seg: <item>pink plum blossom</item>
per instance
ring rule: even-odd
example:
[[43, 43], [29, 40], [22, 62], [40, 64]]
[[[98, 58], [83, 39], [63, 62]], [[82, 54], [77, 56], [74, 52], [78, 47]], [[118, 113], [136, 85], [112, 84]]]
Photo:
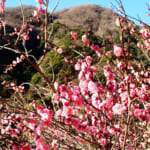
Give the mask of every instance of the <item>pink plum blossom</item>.
[[88, 80], [80, 80], [79, 87], [82, 89], [87, 89], [88, 87]]
[[31, 146], [25, 145], [21, 147], [21, 150], [31, 150]]
[[103, 138], [101, 138], [100, 141], [101, 145], [105, 148], [107, 145], [107, 139]]
[[128, 102], [128, 93], [125, 91], [120, 94], [121, 100], [123, 102]]
[[92, 62], [92, 57], [91, 56], [87, 56], [86, 59], [86, 63], [90, 66]]
[[98, 45], [94, 45], [94, 44], [90, 46], [91, 49], [95, 51], [99, 51], [99, 49], [100, 49]]
[[57, 149], [58, 148], [57, 144], [57, 140], [53, 140], [51, 144], [52, 146], [52, 148]]
[[33, 16], [33, 17], [37, 17], [38, 16], [38, 12], [36, 11], [34, 11]]
[[123, 49], [121, 47], [114, 45], [114, 52], [115, 56], [120, 57], [118, 56], [122, 56], [123, 52]]
[[77, 39], [78, 36], [77, 33], [72, 31], [71, 33], [72, 39]]
[[119, 28], [120, 24], [120, 19], [117, 17], [115, 21], [117, 27], [118, 26]]
[[92, 93], [97, 93], [99, 90], [98, 84], [92, 81], [89, 81], [88, 86], [88, 90]]
[[4, 3], [0, 3], [0, 13], [4, 13]]
[[61, 112], [61, 116], [63, 116], [67, 118], [69, 118], [70, 114], [71, 116], [73, 112], [73, 110], [71, 106], [66, 106], [68, 107], [64, 106], [63, 109], [62, 114]]
[[127, 109], [126, 107], [120, 104], [116, 103], [112, 108], [112, 109], [114, 113], [114, 114], [121, 115], [125, 113]]
[[76, 63], [74, 67], [75, 67], [75, 70], [79, 70], [77, 71], [81, 70], [81, 64], [80, 63]]
[[91, 42], [87, 39], [87, 35], [83, 35], [82, 38], [83, 43], [87, 44], [88, 46], [90, 43]]
[[43, 1], [44, 0], [36, 0], [40, 5], [44, 4]]
[[117, 67], [121, 70], [122, 70], [126, 67], [125, 66], [122, 61], [121, 61], [117, 63]]

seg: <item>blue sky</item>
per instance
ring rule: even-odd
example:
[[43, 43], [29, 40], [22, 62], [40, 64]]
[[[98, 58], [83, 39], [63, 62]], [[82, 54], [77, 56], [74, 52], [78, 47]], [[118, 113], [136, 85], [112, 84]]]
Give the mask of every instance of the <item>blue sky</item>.
[[[126, 11], [129, 16], [132, 16], [137, 18], [138, 16], [143, 19], [142, 20], [150, 25], [150, 17], [147, 16], [148, 12], [148, 10], [146, 4], [147, 3], [149, 3], [150, 6], [150, 1], [148, 0], [122, 0], [124, 7]], [[89, 3], [94, 4], [101, 5], [99, 6], [110, 8], [110, 4], [112, 3], [116, 6], [118, 6], [115, 0], [60, 0], [60, 2], [57, 9], [58, 10], [65, 8], [66, 8], [77, 5]], [[12, 7], [19, 6], [20, 2], [19, 0], [6, 0], [6, 7]], [[22, 3], [28, 5], [32, 5], [36, 6], [37, 4], [36, 0], [22, 0]], [[57, 0], [50, 0], [50, 7], [48, 8], [53, 8]], [[149, 12], [150, 14], [150, 11]]]

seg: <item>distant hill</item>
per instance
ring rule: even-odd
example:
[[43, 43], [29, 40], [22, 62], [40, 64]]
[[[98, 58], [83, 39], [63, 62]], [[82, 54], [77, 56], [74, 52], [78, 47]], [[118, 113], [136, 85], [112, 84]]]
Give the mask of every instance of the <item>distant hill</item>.
[[[103, 8], [98, 5], [90, 4], [83, 4], [85, 5], [81, 5], [68, 8], [61, 10], [53, 14], [54, 18], [54, 22], [59, 22], [68, 26], [71, 28], [82, 28], [87, 29], [90, 22], [90, 26], [92, 27], [92, 30], [95, 34], [100, 36], [101, 37], [105, 37], [109, 35], [110, 34], [114, 34], [117, 29], [117, 27], [115, 25], [115, 21], [114, 21], [117, 15], [113, 13], [110, 9], [106, 8]], [[7, 8], [6, 10], [5, 17], [8, 21], [8, 24], [12, 26], [21, 26], [22, 22], [22, 18], [20, 6], [15, 8]], [[24, 10], [25, 19], [26, 21], [29, 20], [29, 19], [32, 14], [35, 9], [36, 11], [36, 7], [32, 6], [25, 6], [27, 5], [23, 6]]]
[[[13, 26], [13, 27], [16, 26], [20, 27], [22, 24], [22, 17], [23, 19], [21, 11], [21, 7], [20, 6], [18, 7], [10, 7], [6, 8], [3, 18], [4, 16], [5, 18], [8, 22], [8, 25]], [[27, 5], [24, 5], [23, 8], [24, 9], [24, 13], [25, 21], [27, 21], [30, 17], [32, 14], [35, 9], [36, 11], [36, 7]]]
[[110, 9], [100, 7], [99, 5], [89, 4], [83, 4], [85, 5], [81, 5], [72, 7], [62, 10], [59, 11], [54, 14], [57, 18], [56, 21], [57, 21], [64, 24], [74, 28], [76, 27], [81, 28], [88, 28], [88, 24], [91, 23], [90, 25], [92, 26], [92, 30], [95, 34], [100, 36], [101, 37], [106, 36], [106, 35], [115, 33], [116, 30], [117, 32], [117, 28], [115, 24], [115, 19], [117, 15], [113, 13]]

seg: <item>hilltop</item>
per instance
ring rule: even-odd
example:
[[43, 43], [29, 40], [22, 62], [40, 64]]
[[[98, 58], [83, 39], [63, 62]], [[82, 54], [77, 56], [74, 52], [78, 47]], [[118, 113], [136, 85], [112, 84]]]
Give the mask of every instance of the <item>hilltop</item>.
[[88, 4], [83, 4], [85, 5], [81, 5], [72, 7], [62, 10], [59, 11], [54, 14], [58, 18], [55, 20], [59, 22], [74, 28], [86, 28], [87, 30], [89, 23], [90, 23], [93, 32], [97, 35], [101, 37], [102, 37], [109, 34], [114, 34], [117, 30], [115, 23], [115, 19], [117, 15], [113, 13], [110, 9], [106, 8], [103, 8], [98, 5]]

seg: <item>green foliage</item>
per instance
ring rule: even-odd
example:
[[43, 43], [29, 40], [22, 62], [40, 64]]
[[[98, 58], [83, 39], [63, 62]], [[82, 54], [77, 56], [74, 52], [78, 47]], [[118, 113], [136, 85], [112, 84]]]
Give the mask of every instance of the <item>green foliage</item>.
[[71, 44], [72, 44], [71, 40], [71, 36], [72, 35], [68, 34], [66, 35], [59, 41], [58, 46], [62, 47], [67, 53], [67, 51], [68, 49]]
[[67, 82], [74, 80], [77, 74], [74, 69], [73, 66], [72, 66], [68, 64], [66, 67], [66, 68], [60, 70], [58, 74], [57, 73], [57, 78], [60, 84], [66, 83], [67, 85]]
[[21, 84], [21, 83], [26, 81], [27, 82], [31, 80], [31, 78], [36, 71], [27, 61], [23, 61], [25, 62], [19, 64], [9, 73], [11, 77], [12, 75], [13, 80], [15, 80], [17, 84]]
[[86, 30], [80, 29], [76, 29], [74, 30], [78, 35], [78, 39], [81, 39], [84, 34], [88, 33], [88, 31]]
[[44, 63], [43, 67], [47, 75], [49, 80], [52, 81], [54, 76], [54, 80], [59, 80], [59, 81], [64, 83], [65, 81], [65, 79], [71, 80], [73, 78], [74, 74], [74, 70], [73, 66], [72, 66], [64, 61], [64, 56], [52, 50], [53, 51], [50, 51], [46, 57], [46, 61]]
[[103, 73], [97, 72], [95, 78], [95, 80], [101, 81], [99, 82], [104, 85], [106, 84], [106, 78]]
[[5, 98], [9, 97], [10, 95], [10, 94], [7, 89], [8, 88], [3, 87], [5, 86], [0, 85], [0, 96], [4, 97]]
[[[8, 92], [7, 88], [4, 88], [6, 87], [0, 84], [0, 98], [1, 96], [6, 98], [9, 97], [10, 97], [10, 93]], [[10, 75], [2, 75], [4, 74], [0, 75], [0, 83], [4, 82], [2, 81], [7, 81], [9, 83], [10, 80], [11, 82], [12, 78]], [[14, 80], [14, 82], [15, 82], [15, 81]]]
[[132, 57], [130, 57], [130, 60], [135, 60], [141, 63], [144, 67], [148, 67], [150, 64], [149, 60], [148, 60], [144, 54], [144, 52], [139, 48], [137, 48], [135, 44], [131, 44], [130, 43], [129, 50], [132, 55]]
[[36, 84], [40, 83], [42, 78], [40, 74], [38, 73], [40, 72], [36, 73], [32, 76], [31, 81], [32, 84]]
[[102, 39], [101, 39], [97, 36], [93, 34], [95, 33], [91, 32], [90, 31], [90, 36], [89, 34], [88, 38], [90, 41], [91, 42], [93, 43], [91, 44], [98, 45], [101, 47]]
[[58, 31], [60, 28], [64, 28], [65, 30], [66, 26], [65, 25], [58, 22], [54, 23], [51, 27], [52, 28], [54, 33]]
[[44, 69], [45, 69], [47, 73], [52, 73], [54, 70], [54, 73], [58, 73], [61, 68], [63, 63], [65, 63], [62, 55], [61, 55], [54, 51], [50, 51], [47, 56], [47, 58], [44, 64]]
[[113, 39], [114, 44], [120, 44], [121, 43], [120, 39], [120, 35], [119, 31], [117, 31], [114, 36]]
[[31, 111], [35, 110], [34, 109], [33, 106], [29, 105], [25, 106]]
[[56, 39], [58, 38], [59, 39], [63, 38], [65, 35], [66, 33], [67, 35], [68, 29], [65, 25], [58, 22], [55, 23], [51, 24], [48, 29], [50, 31], [51, 37], [50, 35], [50, 40], [51, 42]]
[[36, 104], [38, 105], [42, 105], [43, 104], [41, 100], [39, 99], [40, 100], [36, 100]]
[[111, 59], [109, 58], [111, 57], [103, 56], [101, 63], [101, 66], [107, 65], [107, 61]]

